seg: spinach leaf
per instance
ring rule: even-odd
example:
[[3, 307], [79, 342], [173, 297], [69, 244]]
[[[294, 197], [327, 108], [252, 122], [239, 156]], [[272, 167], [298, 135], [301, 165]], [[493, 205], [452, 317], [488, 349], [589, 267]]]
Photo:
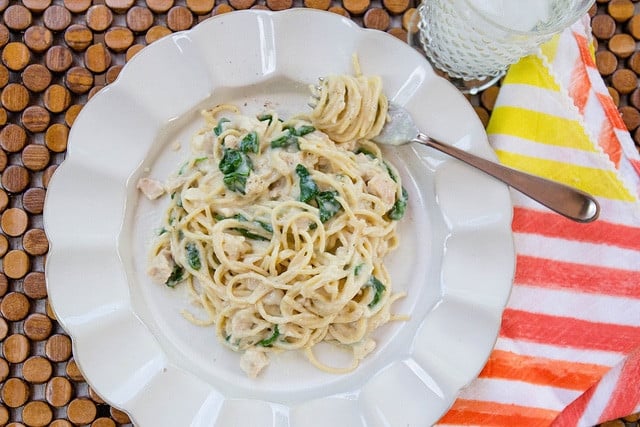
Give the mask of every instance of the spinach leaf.
[[[250, 239], [268, 241], [271, 239], [255, 233], [254, 233], [246, 229], [238, 227], [234, 227], [233, 230]], [[242, 222], [247, 222], [248, 220], [241, 214], [236, 214], [231, 217], [225, 217], [215, 212], [214, 217], [217, 221], [221, 221], [227, 219], [235, 219]], [[271, 224], [259, 220], [255, 220], [253, 223], [260, 226], [263, 229], [268, 232], [273, 233], [273, 229]]]
[[386, 289], [383, 283], [374, 276], [372, 275], [364, 286], [370, 286], [374, 288], [374, 295], [371, 301], [368, 305], [369, 308], [372, 308], [378, 304], [381, 298], [382, 294]]
[[408, 193], [404, 187], [402, 187], [402, 193], [401, 198], [397, 199], [393, 206], [387, 213], [388, 217], [393, 220], [398, 220], [402, 218], [405, 213], [408, 200]]
[[326, 222], [336, 214], [341, 208], [341, 204], [334, 198], [339, 194], [335, 191], [325, 191], [319, 193], [315, 198], [317, 202], [320, 213], [320, 219], [322, 222]]
[[193, 270], [198, 270], [202, 267], [200, 258], [200, 254], [198, 249], [195, 244], [191, 242], [186, 244], [185, 248], [187, 252], [187, 261]]
[[198, 165], [199, 163], [208, 159], [209, 158], [205, 156], [203, 157], [199, 157], [195, 159], [194, 160], [194, 165]]
[[268, 338], [261, 340], [256, 344], [265, 347], [271, 347], [275, 341], [276, 341], [280, 334], [277, 323], [274, 327], [272, 335]]
[[236, 227], [232, 230], [236, 231], [243, 236], [254, 240], [268, 241], [271, 239], [266, 237], [252, 232], [246, 229], [238, 227]]
[[173, 288], [174, 287], [183, 280], [184, 273], [184, 269], [180, 266], [176, 264], [173, 268], [171, 273], [169, 277], [165, 283], [168, 286]]
[[221, 118], [218, 122], [216, 126], [214, 127], [213, 131], [216, 136], [219, 136], [223, 131], [224, 130], [222, 125], [227, 122], [229, 122], [231, 121], [227, 118]]
[[251, 152], [255, 153], [259, 153], [259, 146], [257, 133], [254, 131], [250, 133], [243, 137], [240, 143], [240, 150], [245, 153]]
[[281, 136], [272, 140], [270, 144], [272, 148], [286, 148], [294, 146], [299, 150], [298, 140], [297, 136], [293, 134], [290, 128], [287, 128]]
[[362, 269], [365, 265], [364, 263], [362, 264], [358, 264], [360, 265], [355, 266], [354, 271], [354, 275], [357, 276], [359, 275]]
[[220, 171], [224, 174], [223, 181], [229, 190], [245, 194], [245, 189], [246, 181], [252, 169], [252, 164], [250, 159], [247, 154], [235, 149], [225, 149], [224, 153], [219, 165]]
[[233, 174], [228, 174], [223, 177], [223, 181], [228, 189], [232, 191], [240, 193], [244, 195], [245, 194], [245, 189], [247, 178], [245, 174], [231, 173]]
[[255, 222], [262, 228], [266, 231], [272, 233], [273, 233], [273, 228], [271, 224], [261, 221], [257, 220]]
[[303, 136], [313, 132], [316, 130], [314, 126], [308, 125], [304, 125], [300, 127], [293, 130], [293, 134], [297, 136]]
[[168, 232], [168, 230], [164, 227], [162, 227], [156, 230], [156, 235], [159, 236], [160, 236]]
[[388, 174], [393, 181], [396, 182], [397, 182], [397, 177], [389, 165], [385, 162], [383, 162], [385, 167], [386, 167]]
[[371, 151], [361, 147], [360, 147], [356, 149], [354, 153], [357, 154], [363, 154], [367, 156], [372, 159], [374, 159], [377, 157]]
[[299, 201], [307, 203], [311, 200], [317, 195], [319, 191], [316, 183], [311, 177], [309, 172], [306, 167], [301, 164], [298, 164], [295, 169], [296, 173], [300, 180], [300, 192]]

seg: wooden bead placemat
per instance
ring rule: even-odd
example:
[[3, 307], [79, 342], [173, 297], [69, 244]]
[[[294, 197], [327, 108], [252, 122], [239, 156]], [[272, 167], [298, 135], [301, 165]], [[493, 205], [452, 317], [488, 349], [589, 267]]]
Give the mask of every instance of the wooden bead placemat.
[[[125, 63], [145, 46], [170, 33], [188, 29], [210, 16], [246, 8], [281, 10], [297, 6], [328, 10], [351, 18], [361, 26], [387, 32], [406, 41], [408, 22], [415, 12], [416, 0], [28, 0], [18, 1], [0, 0], [0, 236], [0, 256], [3, 262], [0, 277], [0, 426], [107, 427], [131, 424], [127, 414], [106, 404], [86, 383], [73, 359], [71, 340], [56, 321], [47, 301], [44, 266], [48, 245], [42, 222], [43, 203], [50, 178], [64, 158], [70, 128], [85, 103], [102, 88], [115, 80]], [[640, 92], [636, 81], [640, 70], [640, 52], [636, 47], [640, 34], [640, 12], [631, 0], [598, 0], [591, 11], [593, 31], [597, 42], [596, 63], [636, 143], [640, 145]], [[483, 123], [487, 124], [499, 90], [498, 85], [469, 98]], [[639, 415], [630, 416], [607, 424], [611, 426], [638, 426]]]

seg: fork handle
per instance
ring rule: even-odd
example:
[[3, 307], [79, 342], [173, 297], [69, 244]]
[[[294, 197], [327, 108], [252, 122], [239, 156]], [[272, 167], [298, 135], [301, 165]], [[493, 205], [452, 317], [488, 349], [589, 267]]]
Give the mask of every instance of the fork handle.
[[421, 133], [416, 137], [415, 141], [447, 154], [472, 166], [494, 177], [552, 210], [572, 220], [585, 223], [593, 221], [598, 217], [600, 209], [598, 202], [590, 195], [578, 189], [553, 181], [509, 168], [494, 162], [469, 153], [465, 151], [433, 139]]

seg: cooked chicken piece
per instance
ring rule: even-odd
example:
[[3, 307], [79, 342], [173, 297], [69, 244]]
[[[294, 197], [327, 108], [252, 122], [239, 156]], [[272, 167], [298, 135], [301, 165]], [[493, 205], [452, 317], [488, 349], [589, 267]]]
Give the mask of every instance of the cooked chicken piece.
[[137, 183], [137, 187], [149, 200], [153, 200], [159, 197], [164, 194], [165, 190], [161, 182], [150, 178], [140, 178]]
[[367, 183], [367, 191], [383, 200], [383, 202], [391, 207], [395, 203], [396, 191], [396, 184], [386, 173], [378, 173], [371, 178]]
[[229, 258], [230, 259], [235, 261], [239, 259], [240, 255], [249, 251], [251, 248], [250, 244], [246, 242], [245, 237], [226, 234], [224, 238], [223, 245], [224, 250]]
[[244, 352], [240, 359], [240, 366], [242, 370], [246, 373], [248, 377], [252, 378], [256, 378], [259, 373], [269, 364], [269, 360], [267, 356], [264, 352], [259, 350], [255, 348], [250, 348]]
[[236, 338], [242, 338], [246, 337], [253, 327], [254, 323], [254, 316], [252, 311], [247, 309], [236, 311], [236, 313], [230, 318], [230, 335]]
[[172, 272], [174, 263], [171, 253], [168, 249], [163, 249], [157, 254], [149, 264], [147, 269], [147, 273], [153, 282], [161, 284], [165, 283], [169, 278]]
[[283, 291], [279, 289], [274, 289], [264, 296], [262, 300], [265, 305], [279, 305], [284, 295]]

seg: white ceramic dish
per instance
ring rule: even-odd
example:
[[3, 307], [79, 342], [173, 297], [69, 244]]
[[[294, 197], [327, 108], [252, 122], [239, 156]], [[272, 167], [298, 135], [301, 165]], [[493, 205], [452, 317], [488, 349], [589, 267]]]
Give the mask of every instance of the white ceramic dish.
[[47, 195], [44, 218], [51, 245], [46, 268], [49, 297], [57, 317], [73, 339], [75, 359], [91, 386], [108, 402], [128, 412], [137, 426], [263, 426], [267, 427], [356, 426], [425, 426], [433, 423], [449, 408], [459, 390], [477, 376], [493, 347], [510, 290], [514, 268], [510, 198], [506, 187], [470, 168], [426, 148], [410, 145], [385, 149], [386, 155], [400, 170], [410, 195], [410, 209], [398, 228], [403, 245], [387, 260], [396, 290], [405, 290], [409, 295], [395, 305], [396, 312], [411, 314], [410, 320], [386, 325], [377, 332], [379, 347], [352, 374], [337, 376], [315, 370], [299, 353], [278, 355], [259, 380], [248, 380], [238, 367], [238, 355], [217, 344], [213, 329], [192, 326], [179, 314], [188, 302], [182, 292], [151, 284], [144, 274], [146, 252], [165, 202], [151, 202], [138, 195], [134, 184], [142, 174], [163, 179], [185, 159], [190, 134], [201, 125], [199, 108], [232, 101], [249, 114], [269, 106], [286, 115], [306, 109], [307, 85], [326, 73], [352, 73], [352, 53], [358, 53], [363, 72], [382, 75], [387, 96], [410, 110], [420, 127], [431, 135], [487, 157], [493, 157], [482, 126], [466, 99], [450, 84], [434, 75], [427, 62], [407, 45], [385, 33], [361, 29], [350, 20], [325, 12], [297, 9], [284, 12], [236, 12], [209, 19], [188, 32], [174, 34], [147, 47], [124, 68], [119, 78], [88, 103], [72, 127], [67, 158], [53, 177]]

